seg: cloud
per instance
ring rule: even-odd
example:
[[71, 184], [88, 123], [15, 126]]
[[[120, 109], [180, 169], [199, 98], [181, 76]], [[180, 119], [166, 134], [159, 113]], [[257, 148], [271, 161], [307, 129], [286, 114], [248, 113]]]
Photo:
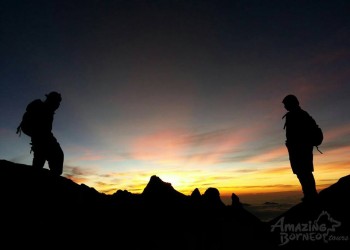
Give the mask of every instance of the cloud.
[[86, 182], [89, 178], [90, 176], [95, 175], [98, 173], [96, 172], [91, 169], [85, 167], [73, 166], [65, 164], [64, 165], [64, 171], [63, 175], [68, 178], [72, 180], [77, 183], [82, 183]]
[[209, 165], [235, 159], [239, 159], [239, 155], [243, 151], [248, 149], [248, 143], [254, 141], [261, 136], [257, 135], [261, 130], [261, 126], [256, 125], [248, 128], [234, 129], [230, 128], [196, 133], [184, 130], [161, 130], [144, 136], [140, 136], [134, 139], [131, 145], [130, 155], [136, 160], [155, 162], [162, 164], [169, 164], [181, 166], [186, 165]]
[[279, 161], [280, 161], [289, 154], [285, 146], [280, 146], [282, 147], [275, 148], [270, 150], [266, 152], [258, 152], [260, 153], [256, 155], [252, 155], [244, 160], [247, 162], [256, 163], [266, 162]]
[[81, 146], [69, 146], [65, 148], [65, 151], [69, 152], [71, 156], [69, 160], [71, 161], [69, 162], [117, 162], [122, 161], [127, 159], [127, 154], [123, 153], [112, 152], [110, 149], [97, 149], [93, 147]]
[[329, 129], [326, 131], [324, 131], [324, 137], [327, 138], [328, 141], [335, 140], [341, 138], [350, 136], [350, 128], [349, 124], [345, 124], [347, 125], [343, 125], [330, 129]]
[[290, 173], [291, 169], [289, 163], [290, 162], [284, 164], [287, 166], [275, 167], [266, 169], [262, 169], [261, 172], [268, 175], [272, 174], [273, 175], [271, 176], [276, 175], [287, 173]]

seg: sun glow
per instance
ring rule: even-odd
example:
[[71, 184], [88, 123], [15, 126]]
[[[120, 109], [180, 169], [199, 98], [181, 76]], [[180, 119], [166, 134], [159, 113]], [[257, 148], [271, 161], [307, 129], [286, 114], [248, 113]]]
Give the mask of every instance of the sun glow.
[[179, 175], [181, 174], [170, 173], [166, 173], [158, 176], [159, 177], [165, 182], [170, 183], [174, 187], [178, 187], [183, 186], [184, 182], [184, 178]]

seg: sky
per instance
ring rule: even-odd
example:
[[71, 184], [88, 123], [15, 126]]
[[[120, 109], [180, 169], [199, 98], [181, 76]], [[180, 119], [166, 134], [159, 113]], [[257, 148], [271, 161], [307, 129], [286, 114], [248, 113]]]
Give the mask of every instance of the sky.
[[180, 0], [154, 1], [92, 0], [12, 1], [0, 0], [0, 159], [31, 165], [33, 156], [30, 152], [30, 138], [15, 133], [27, 104], [34, 99], [45, 99], [45, 94], [55, 90], [62, 94], [62, 103], [55, 115], [53, 131], [65, 154], [63, 175], [79, 184], [83, 183], [103, 193], [111, 194], [120, 189], [141, 194], [153, 174], [188, 196], [197, 187], [202, 194], [209, 187], [216, 187], [222, 195], [239, 195], [300, 190], [300, 184], [290, 168], [285, 142], [283, 97], [289, 94], [297, 95], [302, 108], [312, 115], [324, 132], [324, 141], [320, 148], [323, 154], [314, 150], [315, 177], [318, 191], [328, 187], [350, 172], [350, 119], [348, 109], [350, 105], [350, 1], [252, 1], [204, 1]]

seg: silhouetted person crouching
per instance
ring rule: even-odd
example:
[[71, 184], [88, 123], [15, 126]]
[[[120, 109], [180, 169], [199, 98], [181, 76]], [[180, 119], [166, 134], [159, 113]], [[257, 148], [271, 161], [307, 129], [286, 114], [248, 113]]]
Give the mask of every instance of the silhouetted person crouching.
[[316, 199], [318, 195], [317, 193], [315, 180], [313, 174], [314, 169], [313, 160], [313, 145], [310, 136], [313, 119], [307, 112], [300, 107], [297, 97], [293, 95], [287, 95], [282, 102], [286, 110], [288, 111], [283, 118], [285, 118], [286, 142], [286, 146], [288, 150], [291, 168], [294, 174], [296, 174], [300, 182], [304, 196], [303, 201], [312, 201]]
[[18, 135], [22, 132], [31, 137], [31, 150], [34, 154], [32, 164], [35, 168], [39, 169], [43, 168], [46, 161], [48, 161], [48, 165], [51, 172], [56, 175], [60, 176], [63, 171], [64, 154], [59, 143], [57, 141], [52, 132], [52, 128], [55, 112], [60, 105], [62, 99], [60, 94], [54, 91], [46, 95], [46, 100], [44, 101], [37, 99], [28, 104], [26, 111], [23, 117], [22, 121], [17, 129]]

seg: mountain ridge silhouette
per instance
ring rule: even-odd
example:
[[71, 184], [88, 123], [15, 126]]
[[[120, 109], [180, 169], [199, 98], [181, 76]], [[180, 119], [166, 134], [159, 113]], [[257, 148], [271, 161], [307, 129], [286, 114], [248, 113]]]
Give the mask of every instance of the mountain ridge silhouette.
[[[215, 187], [208, 188], [202, 195], [197, 188], [189, 195], [185, 195], [173, 188], [171, 184], [163, 181], [157, 176], [153, 175], [141, 194], [134, 194], [126, 190], [118, 190], [111, 195], [103, 194], [84, 184], [78, 184], [65, 177], [52, 175], [48, 169], [37, 170], [30, 166], [0, 159], [0, 172], [3, 178], [0, 183], [3, 217], [2, 227], [5, 232], [2, 238], [9, 241], [13, 246], [22, 244], [47, 247], [47, 242], [52, 242], [56, 245], [64, 245], [69, 238], [69, 244], [88, 247], [97, 243], [99, 247], [113, 244], [128, 249], [231, 249], [235, 248], [240, 249], [248, 247], [276, 249], [288, 249], [315, 246], [325, 248], [345, 249], [349, 247], [350, 239], [344, 241], [344, 236], [349, 236], [349, 216], [350, 208], [346, 200], [350, 193], [350, 175], [342, 177], [334, 184], [320, 192], [320, 204], [310, 205], [302, 203], [296, 205], [281, 215], [268, 222], [263, 222], [250, 212], [248, 212], [240, 202], [238, 196], [233, 193], [231, 205], [225, 205], [221, 200], [219, 191]], [[278, 223], [282, 217], [284, 223], [293, 224], [314, 221], [325, 211], [328, 217], [342, 224], [329, 233], [343, 238], [343, 239], [326, 243], [322, 241], [300, 241], [290, 240], [281, 247], [281, 232], [271, 230], [272, 226], [279, 229]]]

